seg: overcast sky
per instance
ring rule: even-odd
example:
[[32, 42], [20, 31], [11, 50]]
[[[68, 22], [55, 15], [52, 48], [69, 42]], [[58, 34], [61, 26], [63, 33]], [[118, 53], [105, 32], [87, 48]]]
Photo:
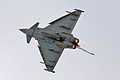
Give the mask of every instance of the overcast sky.
[[[120, 80], [120, 1], [118, 0], [48, 0], [0, 0], [0, 80]], [[28, 28], [38, 21], [40, 22], [39, 28], [40, 27], [45, 27], [50, 22], [66, 14], [65, 12], [66, 10], [73, 11], [75, 8], [84, 10], [86, 12], [82, 14], [77, 23], [72, 34], [76, 37], [80, 39], [81, 41], [80, 45], [86, 49], [95, 53], [95, 56], [92, 56], [78, 49], [75, 50], [65, 49], [55, 68], [56, 73], [55, 74], [45, 71], [44, 70], [45, 66], [39, 63], [42, 59], [40, 55], [40, 53], [37, 46], [39, 44], [33, 38], [30, 43], [31, 44], [27, 44], [25, 35], [18, 30], [21, 28]]]

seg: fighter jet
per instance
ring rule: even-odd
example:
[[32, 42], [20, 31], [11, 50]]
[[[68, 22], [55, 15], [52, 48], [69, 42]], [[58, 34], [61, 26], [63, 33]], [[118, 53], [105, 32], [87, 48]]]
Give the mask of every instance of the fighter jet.
[[51, 22], [50, 22], [48, 26], [44, 28], [38, 28], [39, 22], [38, 22], [28, 29], [18, 29], [21, 31], [25, 34], [26, 34], [27, 43], [30, 43], [32, 37], [36, 39], [34, 40], [37, 40], [39, 45], [38, 46], [39, 49], [43, 60], [43, 62], [39, 62], [45, 64], [46, 68], [45, 70], [44, 68], [44, 70], [55, 73], [55, 71], [53, 71], [62, 53], [65, 48], [74, 49], [78, 48], [90, 54], [94, 55], [93, 53], [89, 52], [86, 50], [82, 48], [78, 45], [79, 41], [79, 39], [73, 36], [71, 33], [73, 30], [79, 17], [80, 17], [81, 13], [85, 12], [82, 10], [75, 9], [73, 12], [65, 11], [69, 14], [66, 14], [66, 15], [59, 18]]

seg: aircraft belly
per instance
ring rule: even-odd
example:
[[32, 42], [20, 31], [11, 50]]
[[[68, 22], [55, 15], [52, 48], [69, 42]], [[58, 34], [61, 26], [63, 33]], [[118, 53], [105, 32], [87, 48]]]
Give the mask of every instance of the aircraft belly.
[[[67, 13], [66, 15], [59, 18], [55, 20], [50, 23], [49, 24], [47, 27], [43, 28], [37, 28], [39, 24], [39, 22], [38, 22], [28, 29], [20, 29], [20, 31], [22, 31], [25, 35], [26, 33], [27, 38], [27, 42], [28, 44], [31, 40], [33, 36], [36, 40], [37, 40], [39, 45], [38, 46], [39, 50], [43, 60], [43, 62], [45, 65], [47, 69], [44, 70], [51, 72], [55, 73], [54, 72], [53, 69], [54, 69], [61, 55], [64, 50], [64, 48], [70, 48], [74, 49], [76, 48], [76, 44], [73, 43], [76, 42], [78, 43], [79, 41], [76, 37], [75, 39], [71, 33], [72, 32], [74, 28], [76, 23], [77, 23], [78, 19], [82, 12], [84, 12], [84, 11], [76, 9], [74, 10], [76, 11], [70, 12], [67, 11], [68, 15]], [[82, 50], [93, 55], [93, 53], [91, 53], [80, 47], [78, 47]]]

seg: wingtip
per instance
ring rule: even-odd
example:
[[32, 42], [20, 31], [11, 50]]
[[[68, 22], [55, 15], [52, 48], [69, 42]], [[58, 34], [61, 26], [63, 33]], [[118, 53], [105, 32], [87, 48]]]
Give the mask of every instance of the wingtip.
[[85, 12], [82, 10], [78, 9], [74, 9], [74, 10], [82, 12]]
[[36, 22], [36, 24], [39, 24], [39, 22]]

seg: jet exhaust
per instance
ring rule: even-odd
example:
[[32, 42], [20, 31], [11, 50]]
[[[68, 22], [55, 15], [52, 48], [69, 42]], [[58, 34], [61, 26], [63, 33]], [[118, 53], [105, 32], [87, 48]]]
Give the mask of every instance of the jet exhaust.
[[96, 55], [95, 54], [88, 51], [80, 47], [80, 45], [76, 47], [79, 49], [81, 49], [81, 50], [86, 52], [92, 55]]

